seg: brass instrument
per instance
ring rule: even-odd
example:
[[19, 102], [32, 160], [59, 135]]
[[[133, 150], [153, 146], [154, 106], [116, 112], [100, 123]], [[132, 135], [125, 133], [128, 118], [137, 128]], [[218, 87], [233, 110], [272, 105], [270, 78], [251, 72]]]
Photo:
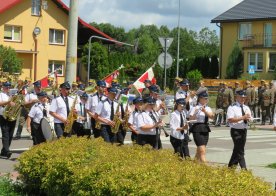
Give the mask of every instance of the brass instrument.
[[119, 131], [119, 128], [122, 122], [119, 111], [120, 103], [118, 103], [114, 117], [113, 121], [114, 121], [115, 124], [114, 127], [111, 127], [111, 132], [115, 134]]
[[101, 125], [99, 120], [95, 120], [95, 128], [97, 129], [101, 129]]
[[128, 110], [129, 104], [129, 102], [127, 102], [126, 108], [124, 113], [123, 124], [122, 122], [123, 130], [128, 131], [129, 126], [128, 125], [128, 121], [130, 114]]
[[78, 96], [75, 96], [73, 103], [71, 107], [71, 109], [67, 117], [67, 118], [69, 122], [65, 125], [64, 132], [65, 133], [70, 134], [72, 131], [72, 127], [75, 120], [77, 120], [77, 116], [74, 112], [75, 106], [77, 102], [78, 98]]
[[24, 103], [24, 96], [20, 94], [13, 96], [10, 101], [15, 103], [15, 105], [13, 106], [7, 105], [4, 110], [3, 115], [4, 118], [9, 121], [15, 121], [17, 118], [21, 110], [22, 103], [23, 105]]

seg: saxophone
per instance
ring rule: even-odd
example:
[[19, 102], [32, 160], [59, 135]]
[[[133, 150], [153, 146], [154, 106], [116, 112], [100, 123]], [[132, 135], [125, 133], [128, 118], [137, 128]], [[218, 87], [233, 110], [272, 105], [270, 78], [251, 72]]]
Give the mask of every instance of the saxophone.
[[76, 106], [78, 96], [75, 96], [73, 103], [73, 106], [72, 104], [71, 109], [67, 117], [67, 118], [69, 122], [65, 125], [64, 132], [65, 133], [70, 134], [72, 131], [72, 127], [75, 120], [77, 120], [77, 116], [74, 112], [75, 104]]
[[15, 121], [17, 118], [21, 110], [22, 103], [23, 105], [24, 103], [24, 96], [20, 94], [16, 95], [15, 95], [11, 98], [11, 102], [14, 102], [15, 104], [15, 106], [13, 106], [7, 105], [5, 108], [4, 113], [3, 111], [3, 116], [6, 120], [11, 121]]
[[114, 121], [115, 124], [114, 127], [111, 127], [111, 132], [115, 134], [119, 131], [119, 128], [122, 122], [119, 111], [119, 108], [120, 104], [118, 103], [114, 117], [113, 121]]

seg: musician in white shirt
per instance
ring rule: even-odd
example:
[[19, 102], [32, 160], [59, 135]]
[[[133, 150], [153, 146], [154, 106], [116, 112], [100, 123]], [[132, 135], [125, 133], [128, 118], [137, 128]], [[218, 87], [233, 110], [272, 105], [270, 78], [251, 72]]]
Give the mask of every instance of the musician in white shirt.
[[174, 149], [175, 153], [178, 153], [181, 157], [186, 159], [190, 157], [188, 145], [189, 139], [189, 137], [187, 133], [188, 126], [186, 122], [186, 113], [184, 107], [185, 109], [186, 102], [184, 98], [176, 99], [176, 103], [174, 108], [174, 112], [171, 113], [170, 124], [171, 133], [170, 134], [170, 141]]
[[55, 132], [58, 138], [59, 138], [62, 136], [67, 136], [66, 132], [65, 134], [64, 131], [65, 125], [69, 123], [68, 115], [70, 111], [74, 101], [74, 98], [69, 96], [69, 94], [71, 87], [69, 83], [67, 82], [65, 82], [60, 85], [60, 96], [57, 97], [52, 100], [50, 108], [50, 113], [54, 118], [54, 126]]
[[205, 91], [203, 91], [198, 93], [198, 102], [197, 106], [192, 109], [190, 113], [190, 120], [196, 120], [196, 121], [192, 126], [190, 130], [190, 132], [194, 134], [193, 135], [194, 141], [197, 147], [197, 150], [195, 158], [199, 161], [204, 163], [205, 161], [206, 163], [206, 148], [209, 138], [209, 132], [212, 132], [211, 131], [208, 124], [208, 120], [209, 118], [213, 119], [214, 115], [210, 107], [207, 106], [208, 100], [208, 93]]
[[154, 111], [154, 109], [156, 102], [152, 97], [148, 97], [144, 99], [144, 107], [143, 112], [139, 113], [137, 117], [138, 137], [136, 142], [140, 145], [150, 144], [153, 148], [157, 149], [161, 149], [162, 147], [161, 141], [160, 138], [160, 133], [159, 129], [163, 124], [163, 123], [159, 118], [159, 117], [158, 113]]
[[26, 122], [27, 126], [27, 131], [31, 133], [33, 141], [33, 145], [37, 145], [41, 143], [46, 141], [41, 129], [41, 121], [44, 117], [47, 118], [49, 117], [49, 107], [50, 107], [48, 103], [47, 93], [43, 91], [38, 93], [37, 92], [37, 97], [39, 101], [39, 102], [32, 106], [27, 118]]
[[2, 148], [0, 156], [2, 157], [9, 158], [11, 157], [12, 153], [11, 153], [9, 148], [11, 144], [12, 138], [14, 133], [16, 122], [16, 120], [10, 121], [4, 118], [3, 114], [5, 110], [5, 107], [9, 106], [11, 107], [15, 106], [15, 103], [11, 101], [9, 94], [10, 86], [11, 88], [11, 83], [9, 82], [4, 82], [2, 85], [2, 92], [0, 92], [0, 122], [2, 137]]
[[135, 105], [134, 112], [133, 110], [129, 117], [128, 124], [131, 131], [132, 131], [131, 140], [136, 143], [137, 142], [138, 132], [137, 127], [138, 129], [137, 124], [137, 118], [139, 113], [141, 113], [141, 107], [143, 104], [143, 99], [139, 97], [138, 97], [133, 100], [134, 107]]
[[246, 98], [246, 92], [243, 90], [238, 90], [240, 91], [236, 91], [236, 99], [237, 101], [230, 106], [228, 108], [227, 113], [227, 117], [229, 124], [231, 128], [231, 135], [234, 145], [232, 155], [229, 162], [228, 167], [232, 167], [237, 165], [239, 164], [242, 169], [246, 169], [246, 164], [244, 156], [244, 149], [246, 141], [247, 133], [248, 121], [251, 117], [251, 111], [249, 107], [245, 105], [244, 105]]
[[73, 124], [72, 128], [72, 132], [76, 134], [79, 138], [79, 136], [83, 136], [87, 135], [89, 138], [91, 135], [91, 130], [89, 125], [88, 116], [86, 111], [86, 107], [88, 99], [88, 94], [84, 92], [80, 95], [80, 99], [78, 103], [77, 103], [75, 107], [77, 114], [77, 119]]

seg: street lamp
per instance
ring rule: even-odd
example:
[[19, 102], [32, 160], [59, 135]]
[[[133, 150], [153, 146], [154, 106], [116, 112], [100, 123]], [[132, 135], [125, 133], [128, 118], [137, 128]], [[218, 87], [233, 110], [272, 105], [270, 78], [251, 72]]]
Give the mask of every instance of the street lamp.
[[98, 36], [94, 36], [94, 35], [90, 37], [89, 40], [89, 44], [88, 59], [88, 67], [87, 80], [89, 83], [90, 75], [90, 58], [91, 46], [90, 48], [91, 44], [91, 40], [94, 38], [98, 39], [112, 42], [117, 43], [124, 45], [125, 45], [129, 46], [134, 47], [134, 45], [123, 42], [117, 41], [118, 40], [113, 40]]

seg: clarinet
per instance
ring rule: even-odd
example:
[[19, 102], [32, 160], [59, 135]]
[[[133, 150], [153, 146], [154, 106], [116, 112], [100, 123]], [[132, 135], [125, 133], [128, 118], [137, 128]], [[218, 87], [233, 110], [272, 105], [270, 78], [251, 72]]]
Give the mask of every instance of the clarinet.
[[[160, 126], [159, 129], [163, 131], [165, 135], [165, 137], [168, 137], [169, 135], [165, 129], [164, 126]], [[157, 116], [158, 118], [158, 116], [154, 110], [153, 113]], [[155, 123], [157, 123], [156, 119], [155, 118], [153, 119]], [[160, 119], [159, 118], [159, 120], [160, 120]]]

